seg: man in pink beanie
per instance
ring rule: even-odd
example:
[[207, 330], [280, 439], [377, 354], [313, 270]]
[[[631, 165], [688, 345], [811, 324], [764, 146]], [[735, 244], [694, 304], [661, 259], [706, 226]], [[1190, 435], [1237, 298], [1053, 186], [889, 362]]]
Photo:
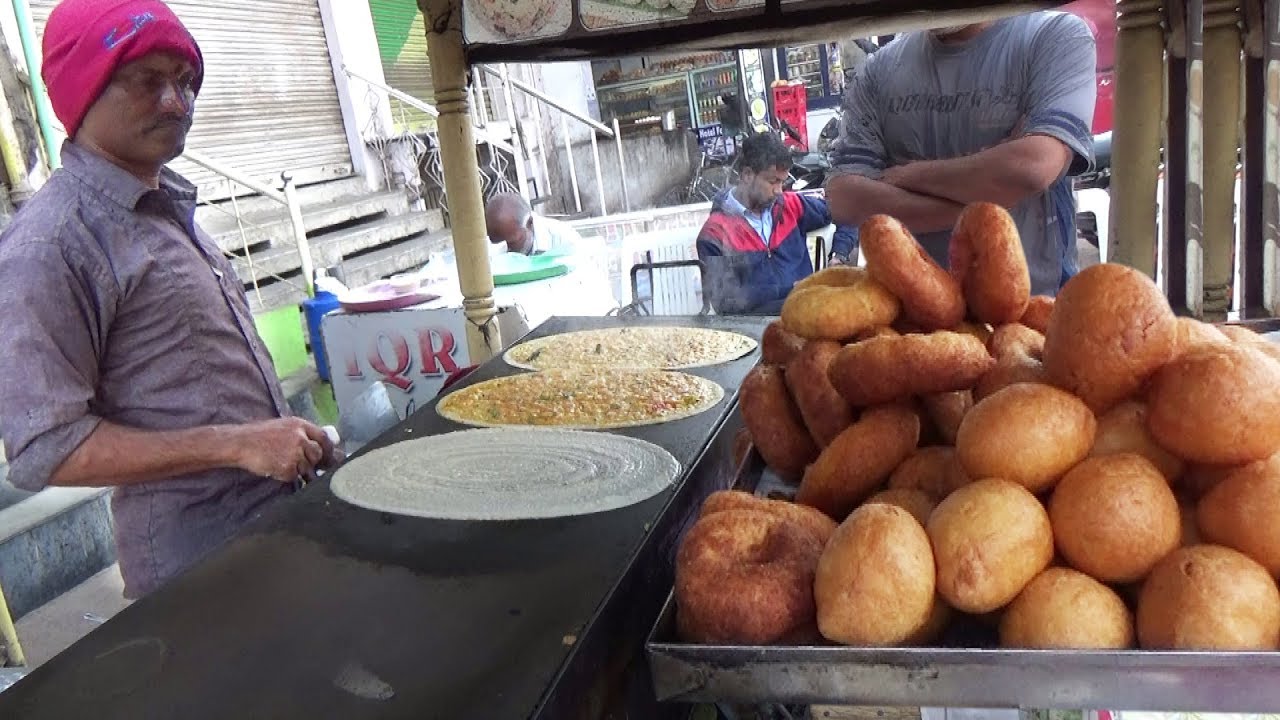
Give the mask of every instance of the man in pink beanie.
[[189, 117], [203, 78], [203, 60], [196, 42], [167, 5], [155, 0], [67, 0], [53, 9], [45, 29], [42, 74], [53, 106], [69, 137], [74, 138], [87, 114], [120, 67], [154, 54], [168, 55], [172, 61], [186, 62], [182, 91], [182, 107], [171, 108], [169, 112]]
[[51, 486], [111, 487], [115, 539], [127, 597], [145, 595], [230, 538], [243, 525], [292, 491], [295, 482], [334, 460], [334, 449], [322, 429], [291, 415], [271, 359], [256, 329], [240, 280], [214, 241], [194, 224], [195, 187], [164, 166], [183, 151], [205, 67], [197, 43], [168, 6], [158, 0], [66, 0], [53, 10], [45, 29], [43, 75], [54, 110], [68, 132], [61, 167], [16, 216], [0, 242], [0, 396], [0, 425], [13, 485], [32, 491]]

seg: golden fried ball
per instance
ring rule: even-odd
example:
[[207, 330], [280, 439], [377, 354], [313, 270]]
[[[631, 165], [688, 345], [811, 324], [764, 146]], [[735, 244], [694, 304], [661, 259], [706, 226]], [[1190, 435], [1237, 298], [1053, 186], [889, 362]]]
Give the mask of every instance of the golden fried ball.
[[970, 478], [1004, 478], [1018, 483], [1036, 493], [1049, 489], [1067, 471], [1087, 456], [1093, 444], [1097, 422], [1087, 406], [1079, 399], [1059, 389], [1043, 384], [1019, 383], [1005, 388], [981, 400], [966, 415], [957, 435], [956, 451], [962, 466]]
[[1134, 453], [1142, 456], [1156, 466], [1167, 480], [1173, 481], [1182, 476], [1184, 469], [1183, 461], [1159, 445], [1151, 435], [1147, 427], [1147, 405], [1139, 401], [1129, 401], [1116, 406], [1098, 418], [1098, 426], [1090, 456], [1096, 457], [1121, 453]]
[[1230, 338], [1213, 325], [1190, 317], [1178, 317], [1178, 353], [1180, 354], [1194, 347], [1205, 344], [1223, 344], [1233, 342]]
[[1280, 454], [1265, 461], [1246, 466], [1232, 473], [1208, 491], [1200, 501], [1197, 513], [1197, 524], [1205, 541], [1229, 547], [1244, 553], [1267, 569], [1274, 576], [1280, 577], [1280, 519], [1276, 516], [1280, 507]]
[[1068, 472], [1058, 484], [1047, 506], [1058, 550], [1073, 567], [1103, 582], [1128, 583], [1144, 578], [1156, 563], [1179, 546], [1181, 538], [1181, 521], [1177, 500], [1167, 482], [1154, 465], [1141, 456], [1127, 453], [1087, 459]]
[[1259, 351], [1254, 344], [1200, 344], [1156, 372], [1148, 396], [1148, 427], [1156, 441], [1179, 457], [1196, 463], [1227, 465], [1247, 463], [1268, 458], [1280, 450], [1280, 363]]
[[1200, 545], [1174, 551], [1157, 565], [1143, 586], [1137, 609], [1137, 633], [1141, 648], [1157, 650], [1254, 651], [1272, 651], [1280, 648], [1280, 595], [1275, 582], [1263, 567], [1240, 552], [1217, 545]]
[[874, 495], [867, 500], [865, 504], [882, 503], [900, 507], [912, 515], [922, 526], [926, 524], [938, 501], [920, 489], [910, 488], [890, 488]]
[[858, 508], [839, 527], [819, 559], [814, 585], [819, 631], [829, 640], [850, 645], [875, 646], [898, 645], [914, 637], [925, 628], [934, 609], [935, 595], [934, 561], [928, 537], [922, 527], [906, 510], [892, 505], [873, 503]]
[[1065, 568], [1049, 568], [1031, 581], [1006, 610], [1000, 623], [1000, 642], [1002, 647], [1038, 649], [1125, 649], [1133, 646], [1135, 633], [1132, 616], [1121, 597], [1112, 589], [1083, 573]]
[[1078, 396], [1096, 413], [1103, 413], [1120, 402], [1134, 397], [1153, 374], [1173, 357], [1177, 349], [1178, 333], [1177, 321], [1162, 291], [1151, 279], [1134, 269], [1117, 264], [1103, 263], [1085, 269], [1068, 281], [1059, 293], [1047, 328], [1043, 360], [1048, 377], [1052, 383]]
[[978, 614], [994, 611], [1008, 604], [1031, 580], [1048, 566], [1054, 555], [1052, 531], [1047, 513], [1037, 498], [1021, 485], [1002, 479], [991, 478], [972, 483], [957, 490], [939, 504], [930, 517], [927, 527], [937, 565], [938, 592], [953, 607], [964, 612]]

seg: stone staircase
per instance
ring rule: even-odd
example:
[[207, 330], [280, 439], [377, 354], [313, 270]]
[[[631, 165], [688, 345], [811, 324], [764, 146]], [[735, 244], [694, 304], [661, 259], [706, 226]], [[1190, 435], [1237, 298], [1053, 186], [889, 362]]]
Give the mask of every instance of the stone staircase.
[[[298, 188], [298, 193], [315, 268], [338, 268], [348, 286], [355, 287], [421, 266], [432, 252], [447, 248], [451, 242], [440, 209], [414, 210], [402, 190], [370, 192], [363, 178], [354, 177]], [[248, 197], [199, 207], [196, 219], [224, 251], [238, 256], [232, 261], [245, 284], [254, 312], [266, 311], [303, 301], [299, 254], [294, 243], [287, 208], [264, 197]]]

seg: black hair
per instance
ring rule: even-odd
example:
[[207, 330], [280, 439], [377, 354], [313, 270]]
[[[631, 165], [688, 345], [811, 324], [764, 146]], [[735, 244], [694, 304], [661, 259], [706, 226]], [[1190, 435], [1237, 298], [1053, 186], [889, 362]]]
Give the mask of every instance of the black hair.
[[749, 170], [755, 173], [777, 168], [789, 168], [792, 163], [792, 154], [779, 137], [772, 133], [760, 133], [749, 136], [743, 143], [739, 160], [741, 169]]

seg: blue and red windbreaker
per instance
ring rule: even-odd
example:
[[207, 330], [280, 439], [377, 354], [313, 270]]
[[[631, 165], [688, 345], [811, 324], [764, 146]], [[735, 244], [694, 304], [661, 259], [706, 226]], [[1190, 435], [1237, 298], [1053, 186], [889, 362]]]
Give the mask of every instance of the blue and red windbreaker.
[[707, 280], [704, 290], [717, 314], [779, 314], [783, 301], [795, 283], [813, 273], [806, 235], [832, 224], [831, 214], [824, 200], [786, 192], [772, 205], [773, 221], [772, 234], [768, 245], [742, 215], [726, 211], [725, 200], [731, 188], [719, 193], [714, 200], [710, 216], [703, 226], [697, 240], [697, 256], [707, 265]]

